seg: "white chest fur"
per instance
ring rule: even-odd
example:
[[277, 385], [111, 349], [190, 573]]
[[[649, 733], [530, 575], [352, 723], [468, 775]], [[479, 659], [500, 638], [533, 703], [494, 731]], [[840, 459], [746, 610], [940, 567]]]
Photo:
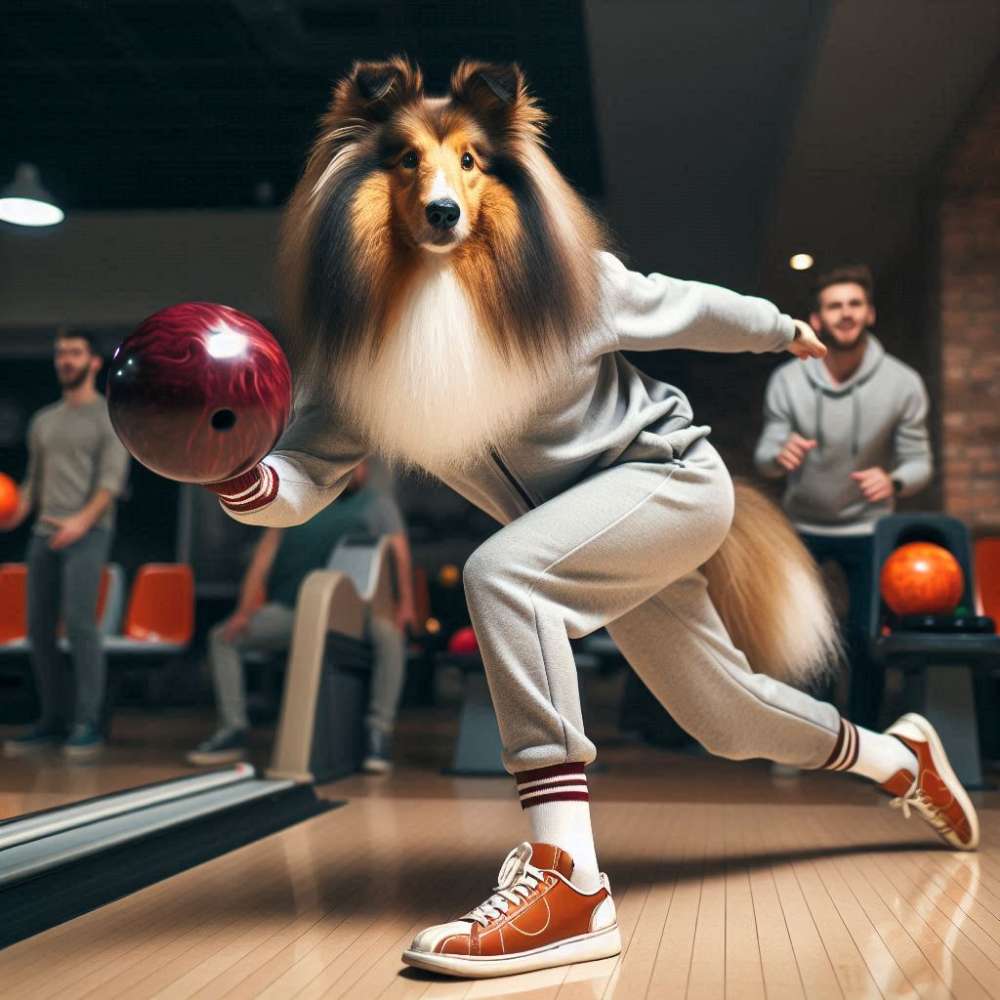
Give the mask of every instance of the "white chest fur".
[[526, 367], [504, 360], [479, 328], [471, 303], [447, 263], [430, 262], [401, 307], [395, 327], [384, 338], [382, 351], [375, 363], [357, 362], [342, 373], [341, 391], [352, 415], [358, 420], [375, 448], [383, 455], [437, 472], [456, 471], [482, 455], [493, 444], [502, 445], [522, 428], [540, 399], [541, 385], [535, 374]]

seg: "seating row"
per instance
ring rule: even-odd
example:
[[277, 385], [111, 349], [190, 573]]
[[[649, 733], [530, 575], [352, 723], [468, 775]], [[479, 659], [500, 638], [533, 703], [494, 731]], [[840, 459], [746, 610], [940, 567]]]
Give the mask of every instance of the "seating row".
[[[98, 596], [97, 619], [106, 651], [111, 655], [162, 656], [183, 652], [190, 643], [194, 630], [194, 582], [191, 568], [184, 564], [148, 563], [137, 570], [126, 600], [125, 573], [120, 565], [112, 563], [104, 567]], [[26, 653], [29, 648], [27, 621], [27, 570], [25, 564], [0, 564], [0, 656]], [[68, 652], [68, 643], [61, 627], [59, 645]]]

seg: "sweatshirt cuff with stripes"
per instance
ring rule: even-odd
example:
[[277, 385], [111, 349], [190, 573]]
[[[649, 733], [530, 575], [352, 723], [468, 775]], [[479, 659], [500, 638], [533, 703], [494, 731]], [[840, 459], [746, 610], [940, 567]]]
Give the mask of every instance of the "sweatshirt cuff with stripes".
[[279, 486], [278, 472], [271, 466], [262, 462], [247, 472], [222, 482], [206, 485], [207, 489], [217, 494], [223, 506], [234, 512], [247, 513], [261, 509], [271, 503], [277, 495]]

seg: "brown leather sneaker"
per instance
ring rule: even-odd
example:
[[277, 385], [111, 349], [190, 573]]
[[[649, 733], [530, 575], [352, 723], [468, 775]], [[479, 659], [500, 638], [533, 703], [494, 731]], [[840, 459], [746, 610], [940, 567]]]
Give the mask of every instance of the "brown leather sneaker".
[[493, 896], [455, 922], [430, 927], [419, 933], [401, 959], [408, 965], [453, 976], [480, 978], [508, 975], [611, 957], [621, 952], [621, 941], [607, 876], [601, 874], [601, 887], [591, 895], [580, 892], [569, 881], [574, 864], [568, 854], [554, 845], [522, 843], [510, 852], [502, 865]]
[[939, 737], [930, 722], [918, 714], [908, 712], [887, 729], [885, 733], [899, 739], [917, 756], [919, 776], [902, 768], [879, 787], [894, 796], [891, 805], [902, 810], [905, 817], [909, 818], [911, 808], [916, 810], [950, 846], [962, 850], [976, 850], [979, 842], [979, 823], [974, 807], [950, 765]]

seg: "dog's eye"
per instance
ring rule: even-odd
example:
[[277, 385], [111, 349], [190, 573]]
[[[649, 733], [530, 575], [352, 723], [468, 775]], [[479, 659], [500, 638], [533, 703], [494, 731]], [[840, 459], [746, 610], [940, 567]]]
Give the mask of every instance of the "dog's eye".
[[461, 167], [465, 170], [471, 170], [474, 165], [474, 159], [470, 153], [466, 152], [461, 158]]
[[411, 150], [404, 155], [401, 161], [402, 166], [407, 169], [414, 169], [418, 166], [419, 158], [416, 151]]

